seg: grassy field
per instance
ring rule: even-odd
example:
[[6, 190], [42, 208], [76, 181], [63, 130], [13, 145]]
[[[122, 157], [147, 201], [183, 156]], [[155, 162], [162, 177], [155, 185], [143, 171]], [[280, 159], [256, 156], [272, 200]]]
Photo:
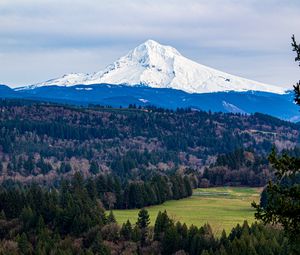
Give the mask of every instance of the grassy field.
[[[221, 187], [217, 188], [195, 189], [192, 196], [185, 199], [168, 201], [161, 205], [146, 207], [150, 214], [151, 224], [153, 226], [158, 212], [166, 210], [171, 217], [176, 221], [185, 222], [188, 226], [192, 224], [200, 226], [208, 222], [212, 227], [214, 232], [218, 235], [225, 229], [227, 233], [238, 223], [242, 224], [245, 219], [250, 223], [254, 221], [254, 211], [251, 207], [251, 201], [259, 201], [261, 189], [255, 188], [233, 187]], [[135, 223], [137, 219], [138, 210], [115, 210], [113, 211], [118, 223], [122, 223], [130, 219], [131, 223]]]

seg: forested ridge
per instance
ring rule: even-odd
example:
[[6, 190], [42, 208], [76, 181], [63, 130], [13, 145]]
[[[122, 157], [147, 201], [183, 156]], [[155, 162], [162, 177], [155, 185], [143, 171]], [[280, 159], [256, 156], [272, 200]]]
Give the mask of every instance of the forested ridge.
[[[202, 185], [221, 185], [225, 184], [259, 186], [264, 185], [271, 175], [266, 157], [274, 144], [279, 150], [286, 149], [294, 149], [299, 143], [299, 125], [277, 119], [273, 117], [261, 114], [248, 115], [215, 113], [194, 111], [190, 109], [179, 109], [175, 111], [160, 109], [153, 107], [137, 109], [134, 105], [124, 109], [95, 106], [85, 107], [76, 107], [30, 101], [6, 100], [0, 100], [0, 168], [2, 181], [9, 179], [22, 182], [38, 182], [51, 183], [79, 171], [86, 177], [91, 176], [110, 173], [118, 176], [122, 179], [135, 179], [155, 172], [165, 174], [176, 173], [201, 175], [206, 167], [206, 177]], [[215, 171], [224, 172], [225, 179], [216, 181], [212, 176]], [[196, 182], [200, 182], [199, 177]]]

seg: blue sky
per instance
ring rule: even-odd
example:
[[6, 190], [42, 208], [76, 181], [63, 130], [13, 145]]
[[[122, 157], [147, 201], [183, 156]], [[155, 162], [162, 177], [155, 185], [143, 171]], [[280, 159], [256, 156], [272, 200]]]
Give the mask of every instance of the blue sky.
[[167, 44], [176, 48], [185, 56], [203, 64], [237, 75], [267, 83], [290, 88], [300, 77], [300, 69], [294, 61], [294, 54], [291, 50], [290, 38], [293, 33], [300, 39], [300, 0], [287, 0], [283, 1], [273, 0], [256, 1], [252, 0], [167, 0], [163, 1], [155, 0], [97, 0], [0, 0], [0, 83], [15, 86], [30, 84], [50, 79], [71, 72], [92, 72], [100, 70], [141, 43], [148, 39], [153, 39], [163, 44]]

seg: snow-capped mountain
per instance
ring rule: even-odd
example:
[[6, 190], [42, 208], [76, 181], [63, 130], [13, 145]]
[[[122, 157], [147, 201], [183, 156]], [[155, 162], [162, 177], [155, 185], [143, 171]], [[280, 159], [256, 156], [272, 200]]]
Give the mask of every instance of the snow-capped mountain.
[[66, 86], [71, 86], [79, 84], [91, 85], [92, 84], [109, 84], [135, 86], [142, 85], [154, 88], [170, 88], [184, 91], [190, 93], [205, 93], [227, 91], [260, 91], [283, 94], [285, 89], [275, 86], [269, 85], [228, 74], [200, 64], [182, 56], [175, 48], [162, 45], [152, 40], [148, 40], [131, 51], [126, 55], [107, 67], [103, 70], [92, 74], [73, 73], [65, 75], [63, 77], [24, 87], [24, 89], [37, 88], [37, 87], [53, 85]]

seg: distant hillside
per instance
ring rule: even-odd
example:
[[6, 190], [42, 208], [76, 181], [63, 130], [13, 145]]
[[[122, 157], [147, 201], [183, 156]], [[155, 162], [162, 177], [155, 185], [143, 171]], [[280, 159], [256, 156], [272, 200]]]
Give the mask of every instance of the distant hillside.
[[[18, 100], [1, 100], [0, 105], [0, 160], [1, 180], [12, 179], [22, 181], [53, 182], [63, 176], [67, 177], [77, 171], [82, 172], [85, 176], [89, 176], [101, 173], [113, 173], [122, 179], [143, 178], [154, 172], [158, 172], [166, 174], [175, 172], [190, 173], [197, 177], [194, 186], [227, 184], [261, 186], [272, 176], [267, 162], [265, 158], [274, 144], [280, 149], [292, 149], [299, 144], [299, 125], [288, 122], [263, 114], [246, 115], [236, 114], [212, 113], [187, 109], [179, 109], [175, 111], [151, 107], [138, 109], [133, 106], [129, 108], [78, 107]], [[218, 181], [214, 180], [216, 171], [222, 172], [223, 179]], [[233, 156], [236, 160], [236, 164], [230, 163]]]

